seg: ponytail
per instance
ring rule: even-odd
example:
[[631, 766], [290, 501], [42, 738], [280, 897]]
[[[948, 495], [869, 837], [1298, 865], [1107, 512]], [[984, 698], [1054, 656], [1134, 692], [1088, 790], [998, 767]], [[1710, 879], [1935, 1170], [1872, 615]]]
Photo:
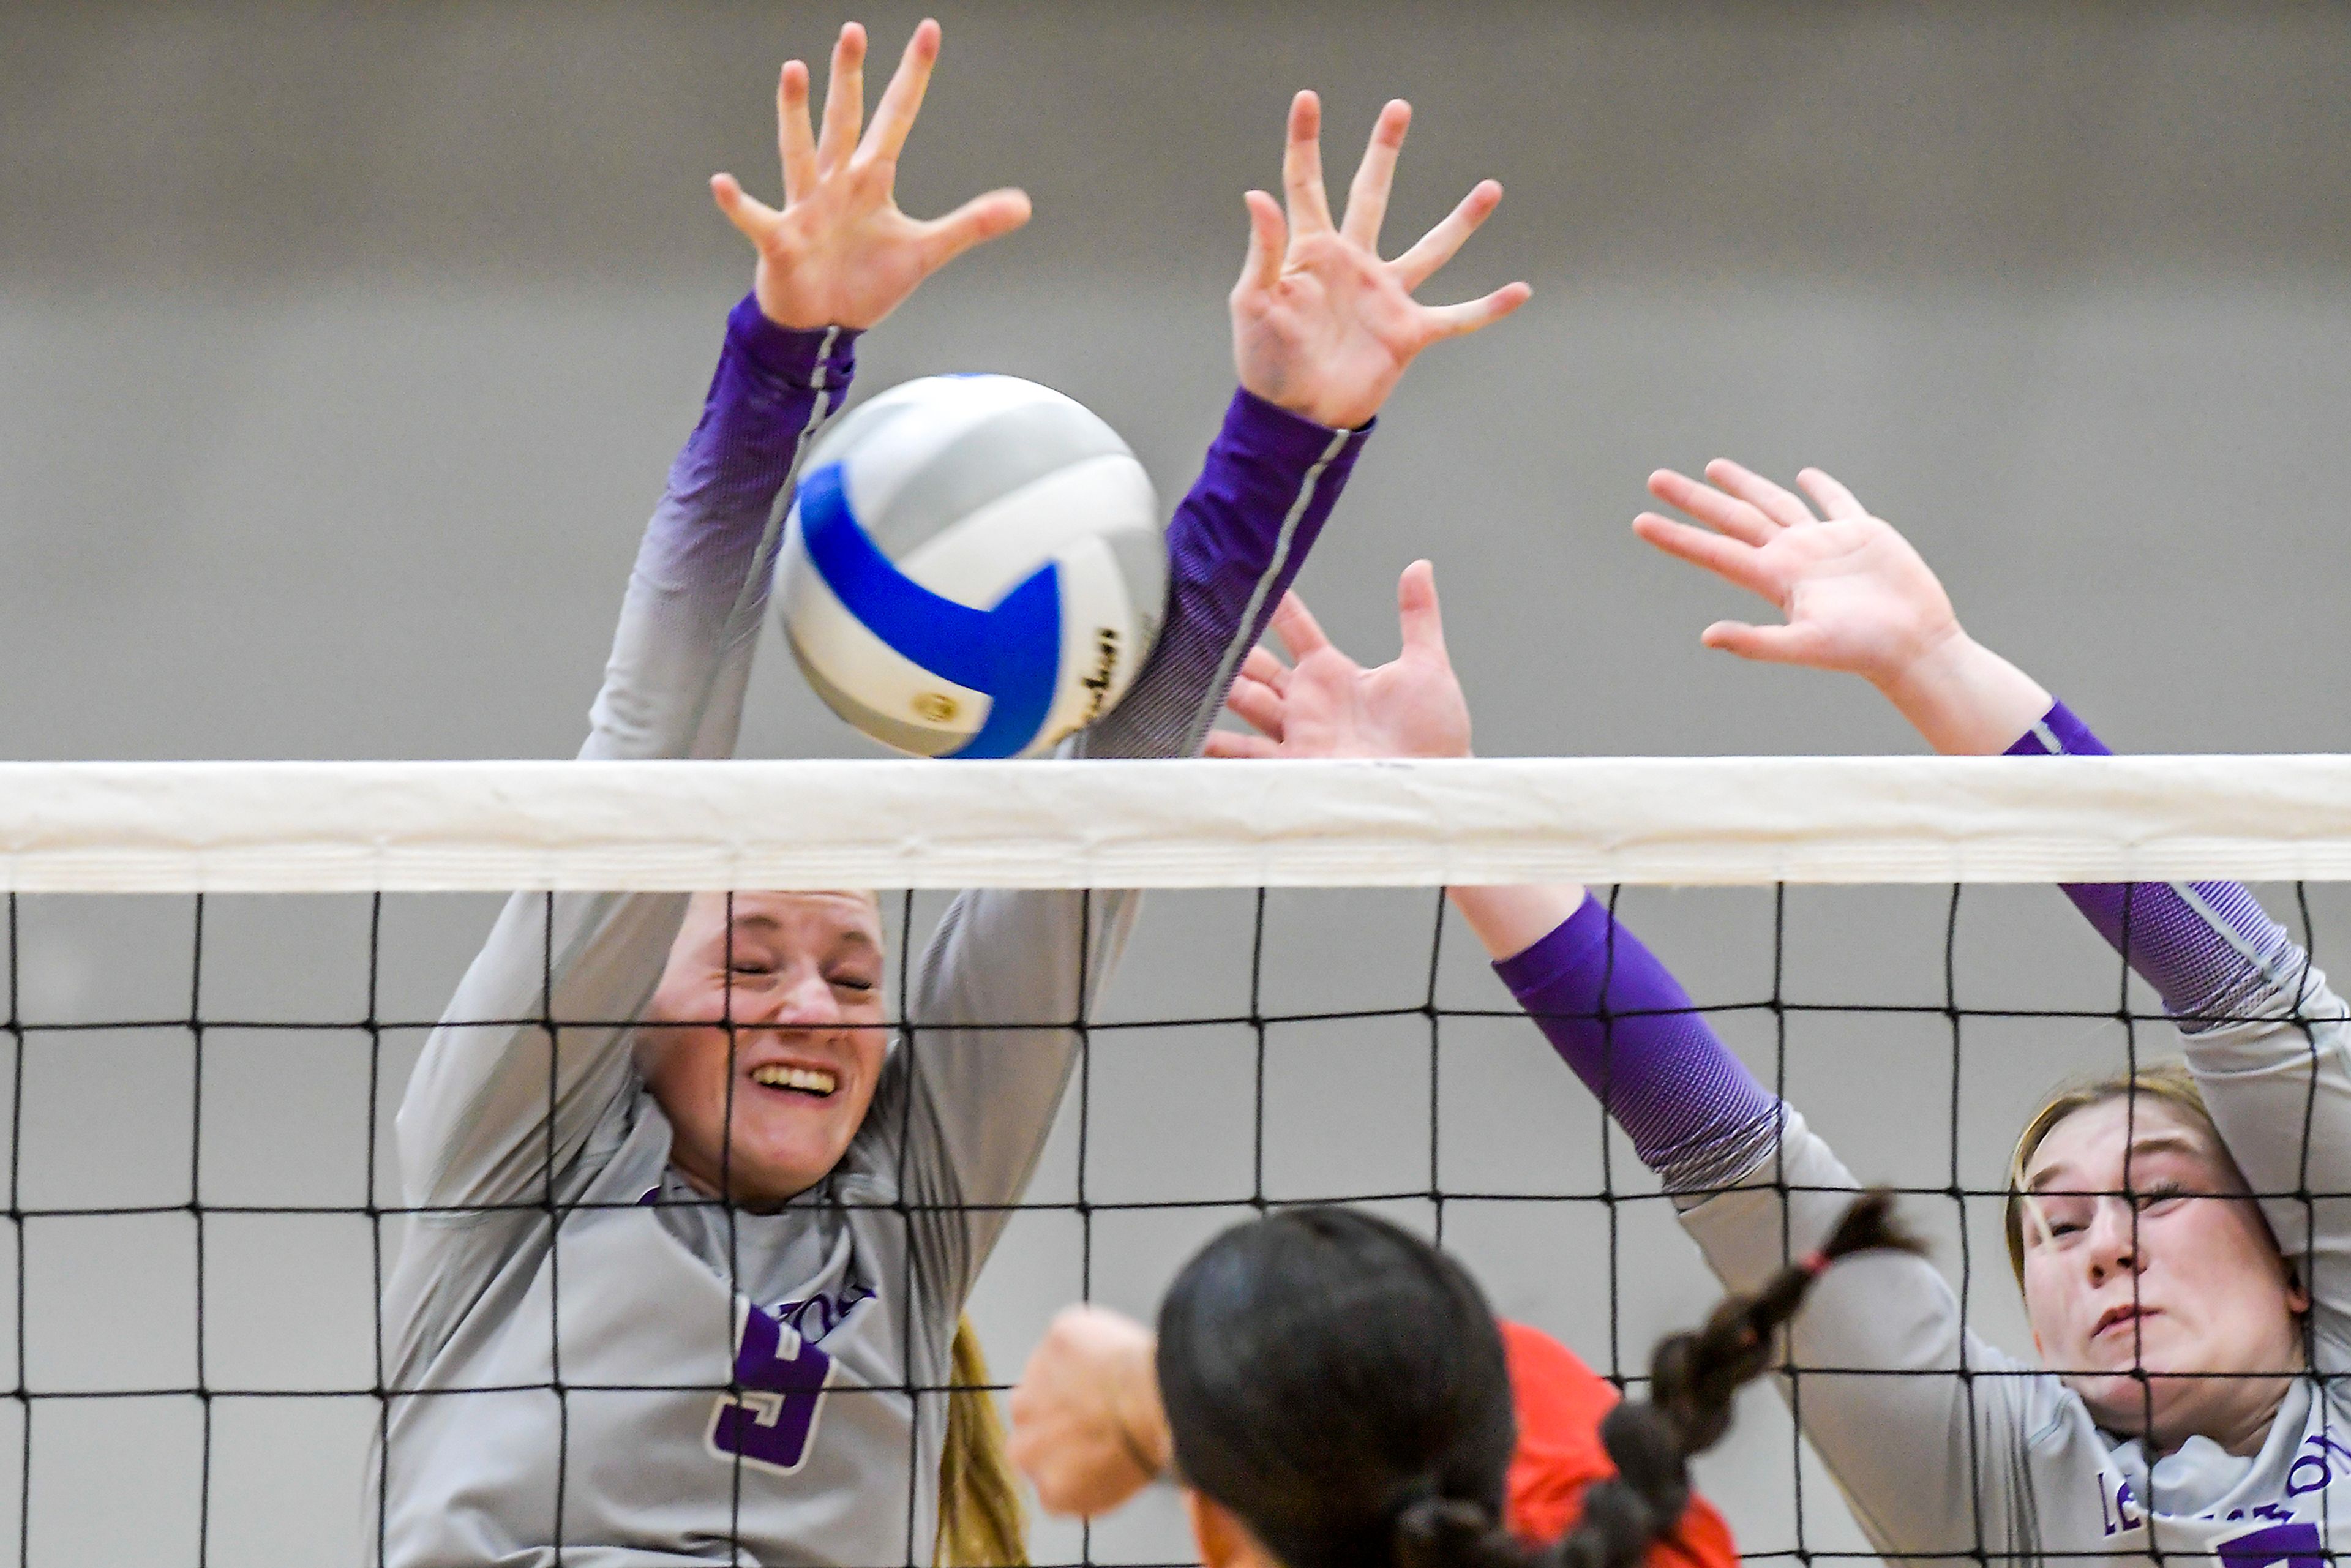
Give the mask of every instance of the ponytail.
[[1157, 1369], [1179, 1473], [1235, 1516], [1288, 1568], [1631, 1568], [1678, 1527], [1691, 1499], [1688, 1462], [1728, 1432], [1735, 1391], [1770, 1367], [1779, 1334], [1828, 1265], [1852, 1252], [1919, 1249], [1893, 1221], [1891, 1196], [1875, 1191], [1855, 1200], [1823, 1248], [1775, 1275], [1753, 1294], [1726, 1298], [1698, 1330], [1668, 1337], [1655, 1351], [1647, 1399], [1618, 1404], [1601, 1423], [1600, 1438], [1618, 1474], [1585, 1489], [1579, 1525], [1551, 1547], [1529, 1548], [1503, 1528], [1504, 1483], [1515, 1438], [1513, 1402], [1500, 1335], [1481, 1292], [1458, 1264], [1417, 1238], [1359, 1210], [1295, 1209], [1225, 1232], [1185, 1267], [1162, 1304]]
[[1699, 1329], [1667, 1337], [1655, 1350], [1647, 1399], [1617, 1405], [1602, 1422], [1600, 1437], [1619, 1475], [1586, 1490], [1581, 1523], [1530, 1568], [1629, 1568], [1676, 1528], [1690, 1503], [1688, 1460], [1717, 1444], [1729, 1428], [1736, 1391], [1770, 1368], [1780, 1330], [1792, 1319], [1820, 1275], [1838, 1259], [1870, 1249], [1921, 1252], [1921, 1245], [1895, 1221], [1891, 1194], [1874, 1190], [1853, 1201], [1823, 1248], [1782, 1270], [1753, 1294], [1729, 1296], [1720, 1302]]
[[969, 1318], [959, 1318], [954, 1338], [946, 1435], [941, 1462], [939, 1512], [935, 1548], [935, 1568], [1027, 1568], [1023, 1505], [1007, 1454], [1005, 1431], [992, 1395], [990, 1372]]

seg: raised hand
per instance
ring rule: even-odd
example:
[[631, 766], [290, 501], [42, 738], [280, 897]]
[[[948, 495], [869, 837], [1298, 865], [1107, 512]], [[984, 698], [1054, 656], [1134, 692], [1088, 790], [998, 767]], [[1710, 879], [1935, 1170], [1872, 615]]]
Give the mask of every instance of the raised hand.
[[1701, 634], [1704, 643], [1750, 659], [1844, 671], [1879, 681], [1890, 678], [1961, 632], [1949, 600], [1923, 559], [1890, 525], [1870, 515], [1846, 487], [1820, 469], [1805, 468], [1797, 478], [1826, 516], [1819, 518], [1802, 498], [1735, 463], [1719, 458], [1705, 469], [1710, 486], [1665, 469], [1650, 476], [1650, 493], [1709, 526], [1703, 529], [1646, 511], [1635, 519], [1635, 530], [1645, 541], [1771, 601], [1787, 618], [1783, 626], [1759, 626], [1734, 621], [1716, 622]]
[[1226, 758], [1458, 758], [1469, 756], [1471, 717], [1447, 653], [1432, 566], [1425, 559], [1408, 566], [1398, 584], [1398, 606], [1404, 647], [1395, 661], [1367, 670], [1332, 644], [1296, 593], [1286, 593], [1270, 622], [1295, 662], [1286, 664], [1264, 644], [1251, 650], [1226, 705], [1258, 733], [1211, 731], [1207, 739], [1207, 754]]
[[1395, 261], [1382, 261], [1376, 248], [1396, 162], [1410, 119], [1409, 105], [1395, 99], [1383, 109], [1352, 186], [1344, 217], [1334, 226], [1321, 172], [1319, 99], [1301, 90], [1291, 105], [1283, 167], [1289, 214], [1262, 190], [1246, 193], [1252, 231], [1243, 273], [1231, 296], [1236, 361], [1243, 387], [1270, 402], [1332, 428], [1358, 428], [1376, 413], [1415, 357], [1433, 341], [1477, 330], [1513, 311], [1531, 296], [1529, 285], [1516, 281], [1474, 301], [1441, 307], [1424, 306], [1412, 298], [1496, 208], [1503, 193], [1498, 182], [1483, 181], [1441, 222]]
[[780, 212], [747, 194], [731, 173], [715, 174], [710, 184], [718, 207], [758, 250], [754, 291], [763, 314], [779, 325], [798, 329], [836, 326], [862, 329], [879, 322], [932, 273], [968, 248], [1019, 228], [1029, 217], [1029, 199], [1018, 189], [1000, 189], [975, 198], [941, 218], [919, 221], [899, 211], [893, 193], [898, 160], [916, 117], [940, 48], [941, 29], [935, 20], [919, 24], [862, 141], [864, 29], [853, 22], [843, 26], [833, 51], [820, 137], [810, 130], [809, 68], [796, 59], [782, 67], [777, 101], [784, 205]]
[[1771, 601], [1786, 618], [1781, 626], [1720, 620], [1704, 629], [1702, 643], [1748, 659], [1852, 673], [1871, 681], [1941, 752], [1979, 753], [2001, 751], [2045, 712], [2053, 699], [2022, 672], [1967, 637], [1939, 581], [1913, 547], [1891, 526], [1870, 514], [1845, 486], [1821, 469], [1806, 468], [1797, 480], [1819, 507], [1738, 464], [1719, 459], [1707, 465], [1707, 484], [1665, 469], [1650, 476], [1650, 494], [1708, 525], [1700, 528], [1651, 511], [1638, 515], [1633, 528], [1646, 542]]

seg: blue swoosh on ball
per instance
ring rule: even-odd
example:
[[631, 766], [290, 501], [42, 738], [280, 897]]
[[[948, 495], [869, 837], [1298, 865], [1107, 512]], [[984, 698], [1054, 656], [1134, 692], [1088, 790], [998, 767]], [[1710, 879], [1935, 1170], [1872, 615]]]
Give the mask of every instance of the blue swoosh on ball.
[[1020, 582], [987, 611], [935, 594], [901, 572], [860, 525], [846, 496], [842, 467], [838, 463], [822, 465], [803, 478], [799, 496], [803, 549], [819, 575], [853, 617], [893, 650], [935, 675], [990, 696], [990, 708], [981, 728], [950, 757], [1004, 758], [1017, 755], [1041, 729], [1053, 698], [1061, 645], [1058, 570], [1051, 561]]

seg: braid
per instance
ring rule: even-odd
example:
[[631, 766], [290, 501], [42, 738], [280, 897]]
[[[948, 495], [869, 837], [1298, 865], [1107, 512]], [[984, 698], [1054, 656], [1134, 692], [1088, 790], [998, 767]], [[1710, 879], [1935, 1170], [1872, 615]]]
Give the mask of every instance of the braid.
[[1873, 1190], [1854, 1200], [1822, 1249], [1782, 1270], [1753, 1294], [1727, 1296], [1698, 1330], [1668, 1336], [1653, 1354], [1649, 1396], [1644, 1401], [1620, 1403], [1602, 1422], [1600, 1436], [1619, 1476], [1587, 1490], [1582, 1521], [1548, 1555], [1550, 1568], [1632, 1568], [1652, 1544], [1671, 1533], [1690, 1503], [1688, 1459], [1719, 1443], [1730, 1426], [1735, 1392], [1770, 1366], [1779, 1330], [1794, 1316], [1818, 1276], [1840, 1258], [1874, 1249], [1919, 1253], [1924, 1248], [1895, 1220], [1892, 1194]]
[[1598, 1433], [1617, 1475], [1584, 1490], [1581, 1523], [1548, 1550], [1522, 1545], [1504, 1526], [1507, 1473], [1516, 1436], [1506, 1352], [1489, 1306], [1467, 1271], [1417, 1237], [1362, 1211], [1311, 1207], [1243, 1224], [1220, 1235], [1184, 1267], [1162, 1302], [1155, 1366], [1177, 1467], [1196, 1491], [1228, 1511], [1289, 1568], [1634, 1568], [1653, 1543], [1672, 1535], [1690, 1504], [1689, 1457], [1713, 1446], [1729, 1427], [1734, 1393], [1771, 1364], [1776, 1335], [1833, 1260], [1879, 1247], [1917, 1249], [1893, 1224], [1890, 1197], [1875, 1192], [1855, 1200], [1824, 1247], [1749, 1296], [1727, 1299], [1698, 1331], [1667, 1338], [1655, 1354], [1649, 1399], [1612, 1409]]
[[1394, 1552], [1397, 1568], [1533, 1568], [1532, 1554], [1504, 1530], [1487, 1509], [1472, 1501], [1432, 1496], [1411, 1504], [1395, 1519]]

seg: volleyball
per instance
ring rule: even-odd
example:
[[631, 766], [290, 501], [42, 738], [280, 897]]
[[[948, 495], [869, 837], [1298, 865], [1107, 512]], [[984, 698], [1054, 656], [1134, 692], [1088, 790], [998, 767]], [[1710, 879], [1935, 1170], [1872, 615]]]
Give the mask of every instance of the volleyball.
[[1006, 758], [1041, 755], [1113, 708], [1147, 657], [1159, 627], [1167, 575], [1166, 548], [1153, 486], [1134, 454], [1105, 422], [1066, 394], [1008, 374], [939, 375], [904, 383], [860, 406], [818, 442], [807, 457], [779, 560], [779, 613], [789, 645], [810, 685], [836, 714], [883, 746], [925, 757]]

